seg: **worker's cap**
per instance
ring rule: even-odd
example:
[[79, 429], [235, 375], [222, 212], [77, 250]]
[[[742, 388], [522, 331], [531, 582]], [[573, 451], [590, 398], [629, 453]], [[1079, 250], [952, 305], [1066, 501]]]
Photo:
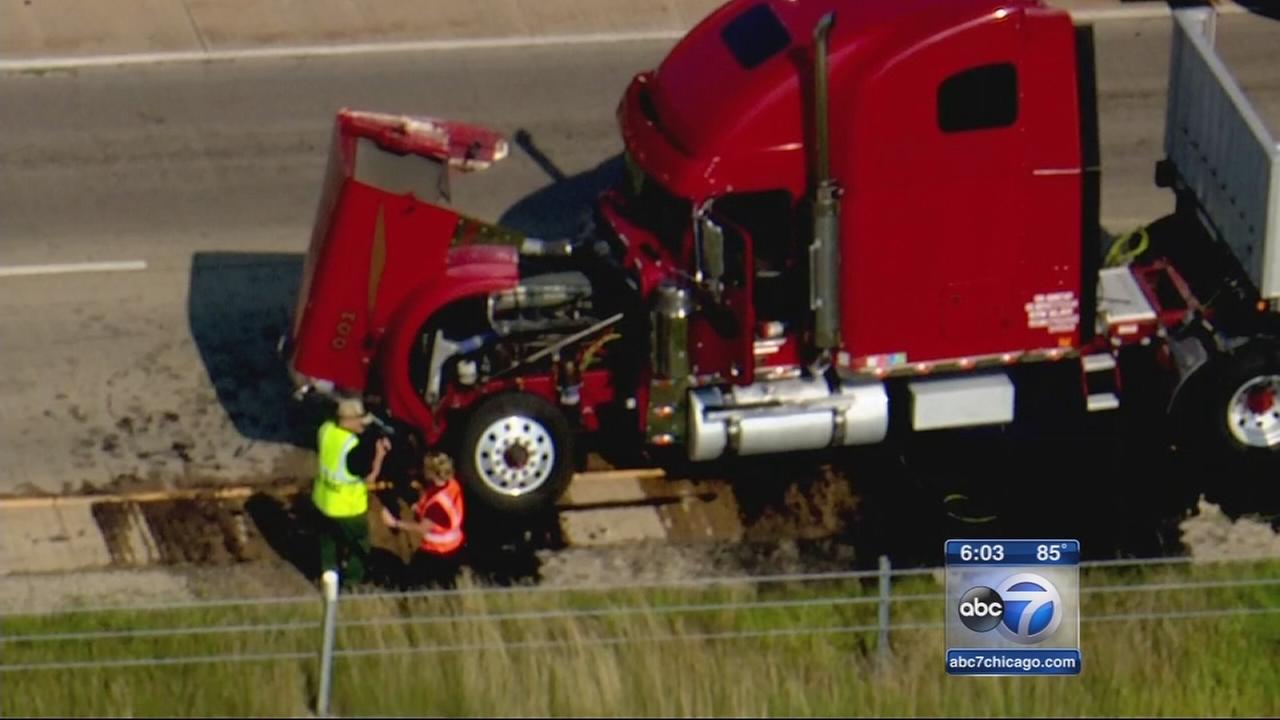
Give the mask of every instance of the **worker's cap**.
[[372, 416], [366, 412], [363, 402], [359, 399], [354, 398], [344, 399], [339, 401], [337, 407], [336, 415], [339, 420], [360, 419], [366, 426], [372, 422]]

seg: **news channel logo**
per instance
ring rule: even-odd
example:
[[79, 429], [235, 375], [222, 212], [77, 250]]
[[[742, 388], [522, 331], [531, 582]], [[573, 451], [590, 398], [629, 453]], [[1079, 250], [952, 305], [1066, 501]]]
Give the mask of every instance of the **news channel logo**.
[[1079, 641], [1079, 542], [1074, 540], [969, 540], [948, 540], [946, 544], [946, 667], [948, 674], [971, 675], [1079, 675], [1081, 667]]
[[947, 543], [946, 585], [947, 607], [945, 615], [947, 648], [1002, 648], [1028, 650], [1048, 648], [1078, 648], [1079, 630], [1079, 554], [1077, 541], [1045, 540], [954, 540]]
[[970, 588], [960, 596], [956, 611], [961, 623], [972, 633], [988, 633], [994, 630], [1011, 642], [1021, 645], [1036, 645], [1052, 636], [1061, 626], [1066, 610], [1060, 592], [1052, 582], [1040, 574], [1029, 572], [1020, 572], [1008, 576], [995, 587], [977, 585]]

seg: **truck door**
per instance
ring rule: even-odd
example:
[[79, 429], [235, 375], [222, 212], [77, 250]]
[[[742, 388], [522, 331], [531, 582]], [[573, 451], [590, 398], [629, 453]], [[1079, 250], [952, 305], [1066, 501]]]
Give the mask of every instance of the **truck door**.
[[842, 291], [846, 309], [844, 341], [855, 356], [903, 357], [909, 362], [997, 353], [1019, 346], [1026, 322], [1021, 293], [1016, 292], [1023, 252], [1028, 242], [1026, 188], [1026, 113], [1020, 102], [1027, 91], [1020, 13], [1002, 13], [959, 27], [946, 26], [922, 31], [923, 38], [884, 61], [853, 94], [833, 96], [833, 117], [849, 117], [848, 132], [832, 136], [833, 171], [850, 186], [841, 211], [845, 282]]

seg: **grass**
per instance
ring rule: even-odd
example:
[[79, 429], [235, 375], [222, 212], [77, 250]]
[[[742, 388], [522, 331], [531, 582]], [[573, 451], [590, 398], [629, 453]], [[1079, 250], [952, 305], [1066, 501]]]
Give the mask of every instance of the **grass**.
[[[1280, 614], [1192, 619], [1089, 622], [1100, 615], [1247, 607], [1280, 607], [1280, 585], [1134, 592], [1087, 592], [1083, 598], [1081, 677], [965, 678], [944, 675], [942, 629], [894, 631], [891, 658], [878, 662], [874, 632], [819, 633], [735, 639], [705, 639], [706, 634], [875, 625], [876, 603], [664, 612], [663, 608], [693, 604], [844, 598], [875, 594], [874, 584], [834, 581], [753, 588], [675, 589], [592, 592], [513, 592], [403, 598], [354, 596], [340, 604], [339, 650], [399, 651], [390, 655], [343, 655], [336, 660], [331, 711], [343, 715], [663, 716], [888, 715], [1006, 716], [1011, 715], [1280, 715]], [[310, 713], [316, 692], [319, 602], [296, 605], [173, 609], [133, 614], [116, 611], [1, 618], [4, 636], [124, 629], [302, 623], [303, 629], [39, 642], [8, 639], [0, 645], [3, 665], [133, 658], [297, 652], [301, 658], [247, 662], [0, 672], [0, 713], [7, 715], [127, 715], [131, 716], [294, 715]], [[1276, 563], [1082, 572], [1084, 587], [1280, 576]], [[943, 615], [940, 600], [918, 600], [893, 605], [894, 623], [937, 622]], [[896, 596], [941, 592], [930, 576], [895, 582]], [[558, 611], [632, 607], [623, 614], [555, 616]], [[540, 619], [493, 617], [502, 613], [550, 612]]]

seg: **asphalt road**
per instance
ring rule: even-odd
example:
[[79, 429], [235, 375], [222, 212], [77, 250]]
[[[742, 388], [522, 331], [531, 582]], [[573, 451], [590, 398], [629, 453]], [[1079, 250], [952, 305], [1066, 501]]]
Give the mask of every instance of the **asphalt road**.
[[[599, 168], [621, 150], [612, 113], [629, 77], [659, 60], [669, 43], [636, 43], [610, 46], [436, 52], [280, 61], [245, 61], [0, 75], [0, 266], [145, 259], [146, 271], [0, 278], [0, 398], [0, 492], [65, 489], [152, 480], [176, 484], [213, 480], [230, 482], [308, 473], [307, 454], [292, 445], [285, 382], [270, 348], [286, 324], [316, 202], [334, 110], [343, 105], [479, 121], [510, 134], [522, 128], [565, 179], [559, 183], [518, 147], [504, 164], [455, 183], [455, 203], [471, 214], [553, 232], [567, 224], [603, 175]], [[1097, 28], [1104, 171], [1104, 225], [1118, 233], [1171, 209], [1170, 197], [1151, 184], [1152, 165], [1160, 157], [1169, 20], [1110, 22]], [[1249, 92], [1273, 120], [1280, 117], [1280, 77], [1273, 71], [1280, 26], [1256, 17], [1220, 19], [1223, 52]]]

